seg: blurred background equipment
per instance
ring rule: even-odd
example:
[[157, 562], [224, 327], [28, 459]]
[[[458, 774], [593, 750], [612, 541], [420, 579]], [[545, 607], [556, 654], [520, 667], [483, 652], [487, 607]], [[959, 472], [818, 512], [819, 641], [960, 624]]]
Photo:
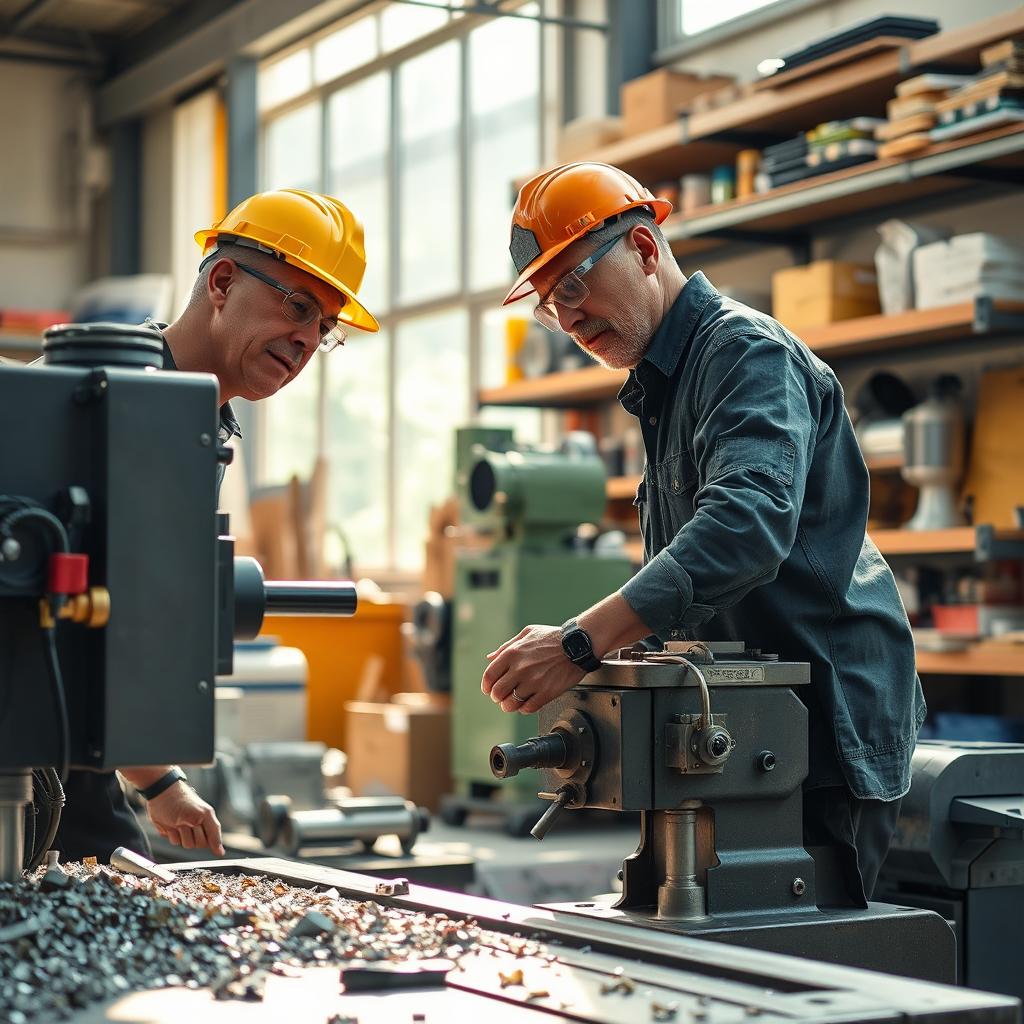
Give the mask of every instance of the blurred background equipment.
[[904, 462], [902, 474], [906, 481], [920, 488], [917, 509], [905, 528], [911, 530], [940, 530], [962, 525], [965, 520], [959, 504], [958, 487], [964, 473], [965, 443], [965, 420], [960, 396], [961, 384], [956, 377], [944, 375], [932, 382], [928, 399], [903, 414], [904, 434]]
[[496, 788], [479, 750], [504, 742], [519, 742], [535, 730], [534, 716], [506, 714], [480, 694], [480, 680], [487, 663], [485, 655], [532, 623], [559, 624], [617, 589], [630, 575], [629, 561], [621, 549], [600, 550], [580, 532], [581, 524], [600, 522], [606, 504], [605, 469], [590, 435], [571, 434], [562, 450], [536, 450], [515, 444], [512, 430], [468, 427], [456, 431], [456, 491], [459, 497], [461, 522], [488, 539], [486, 549], [459, 551], [456, 558], [453, 604], [452, 695], [452, 769], [457, 791], [443, 803], [442, 815], [448, 823], [460, 824], [470, 810], [504, 813], [510, 831], [528, 831], [536, 815], [528, 785], [503, 787], [499, 797], [511, 807], [490, 799]]

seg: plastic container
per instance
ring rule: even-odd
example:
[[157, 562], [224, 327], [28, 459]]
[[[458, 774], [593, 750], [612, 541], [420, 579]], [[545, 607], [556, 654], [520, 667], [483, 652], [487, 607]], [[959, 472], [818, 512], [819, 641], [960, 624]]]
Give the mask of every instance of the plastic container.
[[736, 195], [736, 175], [734, 167], [730, 165], [721, 165], [713, 169], [711, 180], [711, 202], [716, 205], [733, 200]]

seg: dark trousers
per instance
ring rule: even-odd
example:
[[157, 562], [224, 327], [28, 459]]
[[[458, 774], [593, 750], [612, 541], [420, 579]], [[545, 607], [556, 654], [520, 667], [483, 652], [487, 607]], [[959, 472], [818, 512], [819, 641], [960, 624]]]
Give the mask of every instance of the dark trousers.
[[66, 800], [54, 845], [61, 852], [61, 861], [77, 861], [87, 856], [96, 856], [101, 863], [108, 862], [111, 853], [120, 845], [147, 856], [151, 856], [151, 849], [126, 798], [115, 773], [71, 770], [64, 786]]
[[832, 847], [837, 854], [840, 877], [851, 905], [864, 906], [871, 896], [894, 833], [901, 803], [900, 799], [892, 801], [860, 800], [854, 797], [846, 787], [830, 786], [804, 792], [804, 842], [807, 847]]

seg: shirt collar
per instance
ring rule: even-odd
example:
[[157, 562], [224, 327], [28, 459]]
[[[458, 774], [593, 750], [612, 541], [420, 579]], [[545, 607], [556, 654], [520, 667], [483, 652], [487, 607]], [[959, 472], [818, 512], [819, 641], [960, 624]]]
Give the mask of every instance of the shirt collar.
[[656, 387], [674, 374], [708, 304], [719, 294], [702, 272], [698, 271], [688, 278], [676, 299], [662, 320], [640, 362], [632, 369], [618, 396], [623, 407], [632, 412], [637, 399], [642, 397], [648, 385]]
[[[232, 437], [242, 437], [239, 423], [229, 402], [225, 402], [219, 409], [220, 416], [218, 433], [221, 443], [225, 442]], [[164, 338], [163, 370], [176, 371], [177, 367], [170, 348]], [[160, 324], [150, 321], [155, 326], [162, 331], [166, 324]]]

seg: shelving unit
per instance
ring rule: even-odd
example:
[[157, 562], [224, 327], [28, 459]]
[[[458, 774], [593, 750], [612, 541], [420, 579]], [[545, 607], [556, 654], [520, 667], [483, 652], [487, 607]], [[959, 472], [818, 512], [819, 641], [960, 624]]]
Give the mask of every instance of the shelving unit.
[[[826, 326], [801, 332], [801, 337], [811, 350], [826, 359], [854, 356], [961, 340], [968, 337], [991, 337], [1011, 333], [1024, 333], [1024, 303], [979, 298], [972, 302], [887, 316], [882, 315], [844, 320]], [[609, 371], [597, 365], [578, 370], [559, 372], [497, 388], [480, 390], [480, 405], [568, 408], [598, 403], [615, 397], [626, 378], [626, 371]]]
[[1005, 38], [1024, 34], [1024, 10], [1016, 10], [982, 22], [906, 44], [789, 84], [750, 90], [749, 94], [718, 108], [681, 117], [676, 122], [596, 149], [587, 158], [617, 165], [647, 183], [676, 179], [685, 173], [706, 172], [718, 164], [731, 161], [739, 149], [787, 138], [822, 121], [861, 115], [884, 115], [886, 101], [893, 97], [896, 84], [922, 70], [942, 65], [945, 70], [977, 72], [981, 49]]
[[806, 229], [825, 220], [832, 221], [957, 190], [980, 180], [1008, 184], [1024, 179], [1024, 126], [1016, 124], [933, 145], [922, 155], [907, 159], [878, 160], [791, 184], [763, 193], [710, 207], [704, 207], [685, 215], [671, 215], [661, 226], [677, 256], [691, 255], [731, 241], [792, 245], [806, 242]]

